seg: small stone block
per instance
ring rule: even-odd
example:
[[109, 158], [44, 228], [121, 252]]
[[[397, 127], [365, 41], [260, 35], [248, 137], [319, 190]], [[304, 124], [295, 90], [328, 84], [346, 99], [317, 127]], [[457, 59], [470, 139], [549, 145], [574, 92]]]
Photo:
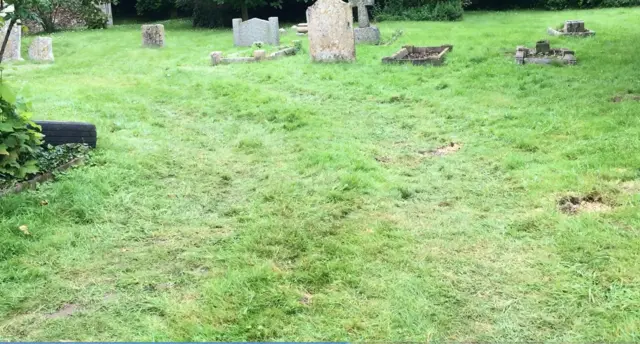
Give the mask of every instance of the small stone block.
[[29, 48], [28, 55], [31, 60], [36, 61], [53, 62], [54, 60], [52, 41], [52, 37], [36, 37], [31, 44]]
[[213, 66], [217, 65], [221, 63], [222, 56], [222, 52], [220, 51], [215, 51], [210, 54], [211, 62]]
[[265, 59], [266, 55], [266, 51], [264, 50], [256, 50], [253, 52], [253, 56], [256, 60], [260, 60]]
[[544, 40], [542, 41], [538, 41], [536, 44], [536, 52], [539, 53], [546, 53], [550, 51], [550, 46], [549, 41]]
[[564, 61], [568, 64], [571, 65], [575, 65], [577, 62], [577, 60], [573, 54], [567, 54], [563, 56], [562, 59]]
[[359, 27], [354, 29], [355, 39], [355, 43], [374, 44], [379, 44], [380, 40], [380, 32], [378, 28], [374, 26], [368, 26], [370, 27], [360, 28]]
[[148, 47], [164, 47], [165, 36], [164, 27], [162, 24], [153, 24], [151, 25], [142, 25], [142, 32], [143, 46]]

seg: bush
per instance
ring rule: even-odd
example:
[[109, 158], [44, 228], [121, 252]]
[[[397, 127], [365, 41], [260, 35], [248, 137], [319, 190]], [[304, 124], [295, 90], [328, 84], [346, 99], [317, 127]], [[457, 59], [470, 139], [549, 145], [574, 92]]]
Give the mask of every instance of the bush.
[[388, 0], [383, 2], [376, 8], [375, 15], [376, 20], [380, 21], [387, 20], [402, 20], [425, 21], [452, 21], [461, 20], [463, 16], [463, 3], [459, 0], [429, 1], [421, 0]]
[[40, 148], [42, 136], [39, 131], [39, 127], [30, 120], [31, 115], [28, 104], [16, 99], [16, 97], [5, 83], [0, 82], [0, 179], [8, 180], [13, 179], [21, 179], [30, 174], [38, 172], [36, 156]]
[[[41, 27], [44, 32], [53, 32], [62, 29], [69, 29], [84, 25], [91, 29], [105, 28], [107, 24], [107, 17], [98, 6], [110, 0], [23, 0], [20, 6], [28, 13], [23, 13], [23, 21], [33, 30], [37, 32]], [[117, 4], [117, 0], [112, 1]]]
[[103, 29], [107, 27], [108, 18], [100, 9], [94, 6], [90, 6], [88, 7], [84, 7], [80, 9], [80, 14], [83, 20], [86, 24], [87, 28], [92, 29]]
[[227, 5], [221, 5], [209, 0], [201, 0], [193, 2], [193, 26], [196, 27], [212, 28], [217, 27], [226, 27], [231, 26], [231, 18], [237, 17], [238, 13], [234, 9]]
[[167, 13], [174, 9], [176, 4], [174, 0], [137, 0], [135, 6], [138, 14], [140, 15], [147, 14], [145, 15], [156, 13]]
[[609, 7], [619, 7], [640, 6], [640, 0], [512, 0], [508, 1], [504, 0], [473, 0], [469, 7], [472, 9], [486, 9], [490, 10], [511, 9], [532, 9], [536, 8], [552, 10], [558, 10], [570, 8], [586, 8]]

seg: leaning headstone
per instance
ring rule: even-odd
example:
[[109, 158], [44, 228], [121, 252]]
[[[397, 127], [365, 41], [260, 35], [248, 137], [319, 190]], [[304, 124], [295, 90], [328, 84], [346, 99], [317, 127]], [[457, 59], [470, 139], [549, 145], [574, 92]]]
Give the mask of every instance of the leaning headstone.
[[52, 37], [36, 37], [32, 42], [29, 48], [28, 53], [30, 59], [34, 61], [54, 62], [54, 59], [52, 41]]
[[[3, 56], [3, 61], [22, 60], [21, 55], [21, 25], [17, 24], [12, 28]], [[0, 32], [0, 37], [4, 38], [8, 29], [9, 21], [5, 21], [5, 25]]]
[[351, 7], [357, 7], [358, 19], [358, 28], [354, 28], [355, 34], [355, 39], [356, 43], [361, 43], [378, 44], [380, 41], [380, 33], [379, 29], [375, 26], [370, 25], [368, 13], [367, 6], [374, 6], [374, 0], [350, 0]]
[[272, 45], [280, 45], [279, 34], [279, 22], [277, 17], [270, 17], [267, 21], [257, 18], [253, 18], [244, 22], [238, 18], [232, 20], [234, 44], [236, 46], [250, 46], [255, 42], [263, 42]]
[[353, 25], [353, 17], [350, 5], [340, 0], [319, 0], [308, 8], [306, 12], [308, 27], [309, 49], [312, 60], [320, 62], [347, 61], [351, 61], [355, 60], [355, 43]]
[[153, 24], [151, 25], [142, 25], [142, 32], [143, 46], [148, 47], [163, 47], [165, 39], [164, 26], [161, 24]]

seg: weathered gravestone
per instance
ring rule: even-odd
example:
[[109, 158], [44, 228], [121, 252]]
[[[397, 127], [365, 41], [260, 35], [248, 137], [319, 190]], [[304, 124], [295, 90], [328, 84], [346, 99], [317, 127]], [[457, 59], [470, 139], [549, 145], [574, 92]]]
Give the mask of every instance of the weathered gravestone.
[[277, 17], [270, 17], [267, 21], [257, 18], [253, 18], [244, 22], [238, 18], [232, 20], [234, 44], [236, 46], [250, 46], [255, 42], [261, 42], [272, 45], [280, 45], [279, 34], [279, 22]]
[[340, 0], [318, 0], [315, 4], [309, 7], [306, 12], [308, 27], [309, 48], [312, 61], [322, 62], [345, 61], [355, 61], [355, 43], [353, 25], [353, 17], [350, 5]]
[[98, 6], [103, 13], [104, 13], [107, 19], [107, 26], [113, 26], [113, 19], [112, 8], [111, 3], [105, 3], [103, 4], [99, 4]]
[[54, 60], [52, 41], [52, 37], [36, 37], [32, 42], [29, 48], [28, 52], [30, 60], [39, 61], [53, 62]]
[[[3, 61], [22, 60], [21, 55], [21, 25], [17, 24], [12, 28], [3, 56]], [[4, 38], [8, 29], [9, 21], [6, 21], [5, 24], [0, 32], [0, 37]]]
[[355, 39], [356, 43], [363, 43], [378, 44], [380, 41], [380, 32], [378, 28], [370, 25], [368, 13], [367, 6], [374, 6], [374, 0], [348, 0], [352, 7], [357, 7], [358, 19], [358, 27], [354, 29], [355, 33]]
[[151, 25], [142, 25], [142, 32], [143, 46], [148, 47], [163, 47], [165, 38], [164, 27], [162, 24], [153, 24]]

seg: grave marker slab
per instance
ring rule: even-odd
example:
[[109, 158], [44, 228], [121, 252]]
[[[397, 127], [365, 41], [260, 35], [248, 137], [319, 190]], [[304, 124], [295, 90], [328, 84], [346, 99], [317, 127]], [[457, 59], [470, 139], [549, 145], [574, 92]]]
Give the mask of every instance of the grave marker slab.
[[[3, 57], [3, 61], [22, 60], [21, 53], [21, 25], [17, 24], [12, 28]], [[9, 21], [6, 21], [5, 24], [0, 32], [0, 37], [4, 38], [8, 29]]]
[[322, 62], [351, 61], [355, 61], [355, 40], [353, 26], [353, 17], [350, 5], [340, 0], [318, 0], [315, 4], [309, 7], [306, 12], [308, 27], [309, 48], [312, 61]]
[[36, 37], [32, 42], [29, 48], [28, 53], [30, 59], [34, 61], [38, 61], [53, 62], [54, 60], [52, 41], [52, 37]]
[[244, 22], [238, 18], [232, 20], [234, 44], [236, 46], [250, 46], [255, 42], [261, 42], [272, 45], [280, 45], [279, 32], [279, 22], [277, 17], [269, 17], [268, 21], [257, 18], [253, 18]]
[[162, 24], [153, 24], [151, 25], [142, 25], [142, 32], [143, 46], [148, 47], [164, 47], [165, 36], [164, 27]]

